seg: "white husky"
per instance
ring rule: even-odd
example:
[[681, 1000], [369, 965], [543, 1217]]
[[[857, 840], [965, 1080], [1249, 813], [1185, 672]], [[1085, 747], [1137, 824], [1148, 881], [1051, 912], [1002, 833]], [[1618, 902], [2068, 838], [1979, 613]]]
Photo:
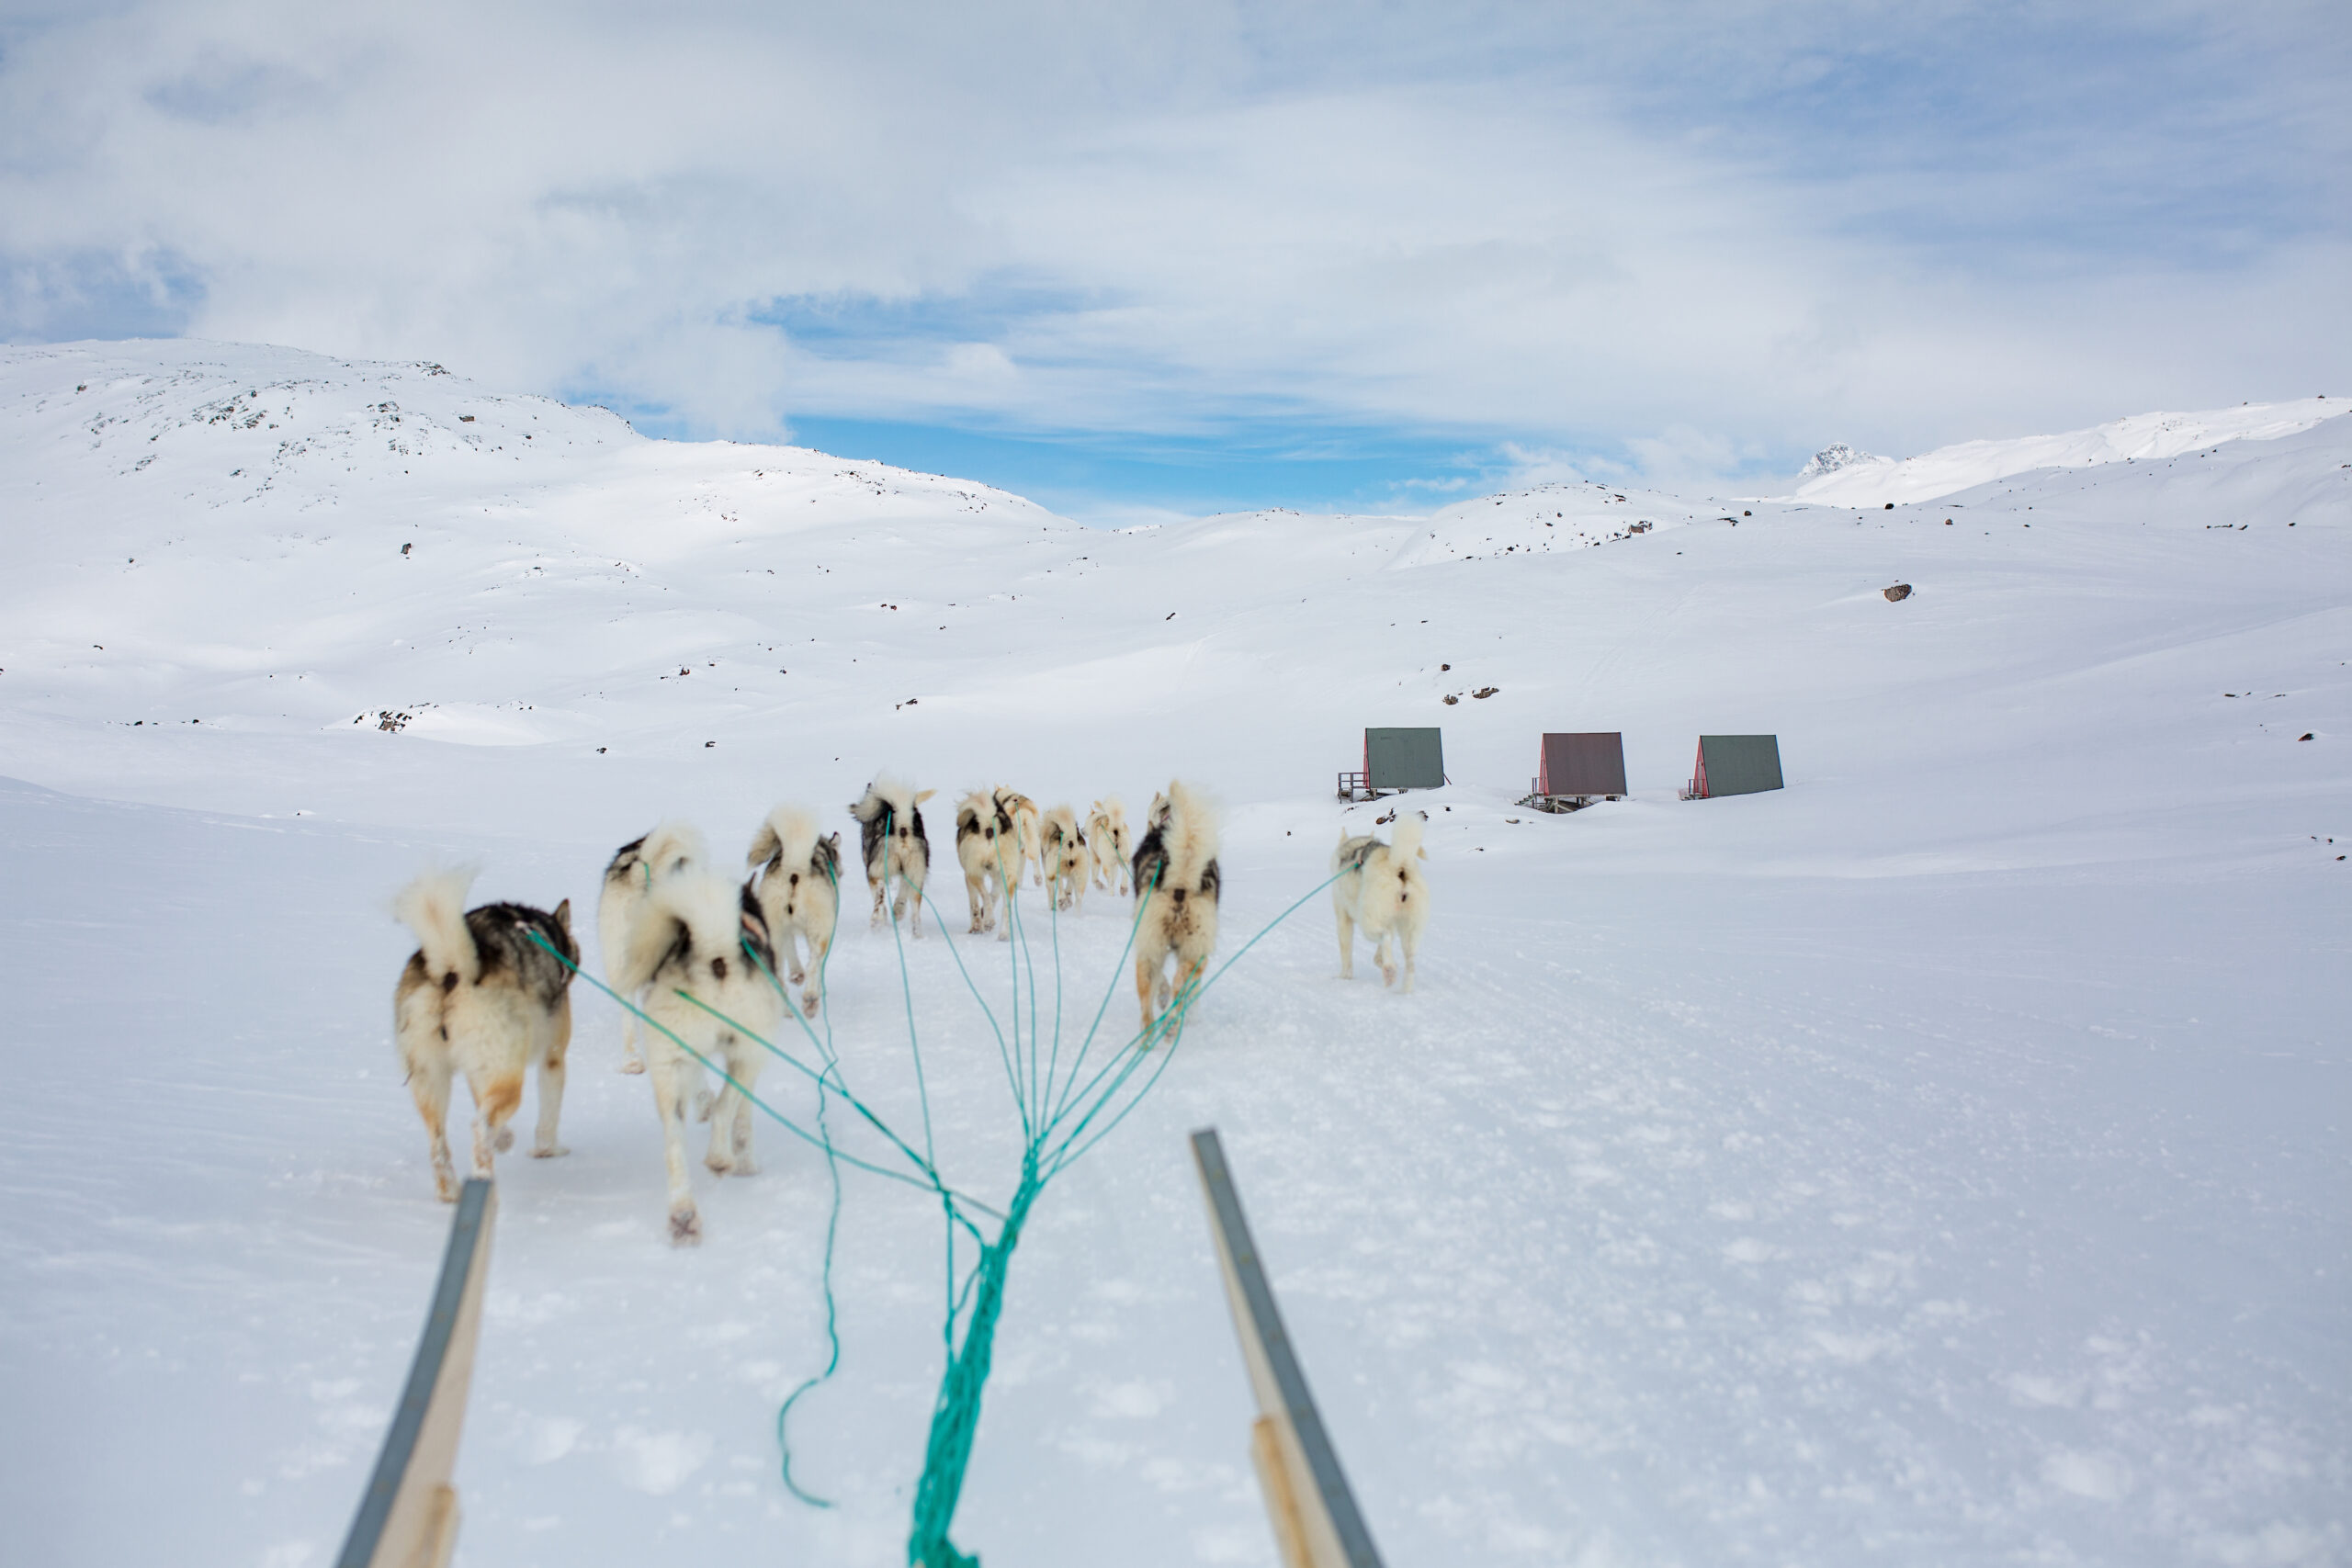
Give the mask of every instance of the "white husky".
[[1000, 810], [1011, 819], [1013, 827], [1013, 840], [1020, 860], [1012, 866], [1014, 883], [1019, 882], [1024, 865], [1033, 868], [1035, 886], [1044, 886], [1045, 871], [1041, 849], [1041, 812], [1033, 798], [1000, 785], [994, 792]]
[[720, 1068], [732, 1081], [719, 1094], [710, 1117], [713, 1130], [705, 1163], [718, 1174], [752, 1175], [752, 1107], [741, 1091], [754, 1089], [768, 1052], [744, 1031], [773, 1042], [783, 1016], [784, 1000], [759, 966], [775, 964], [775, 948], [751, 884], [736, 885], [710, 871], [690, 869], [658, 882], [634, 911], [615, 969], [615, 987], [625, 995], [645, 992], [644, 1012], [657, 1027], [647, 1031], [648, 1074], [662, 1124], [668, 1177], [670, 1236], [675, 1245], [698, 1242], [701, 1229], [684, 1145], [686, 1115], [704, 1081], [703, 1066], [679, 1042]]
[[492, 1175], [492, 1155], [512, 1145], [508, 1122], [520, 1106], [526, 1068], [539, 1067], [539, 1111], [533, 1155], [545, 1158], [567, 1152], [556, 1142], [571, 1026], [568, 989], [578, 953], [570, 932], [568, 900], [551, 915], [521, 905], [497, 904], [465, 909], [472, 871], [445, 871], [422, 874], [397, 897], [393, 910], [420, 942], [395, 987], [395, 1039], [413, 1100], [425, 1124], [438, 1197], [451, 1202], [459, 1195], [446, 1135], [446, 1116], [454, 1072], [464, 1073], [473, 1101], [472, 1174], [485, 1179]]
[[893, 922], [906, 915], [911, 901], [911, 932], [920, 939], [922, 908], [930, 852], [920, 805], [936, 793], [928, 789], [919, 793], [886, 773], [876, 776], [860, 800], [849, 808], [861, 826], [862, 860], [873, 896], [872, 927], [882, 924], [886, 895], [894, 880], [900, 889], [889, 910]]
[[[958, 803], [956, 819], [956, 840], [958, 862], [964, 876], [971, 917], [969, 934], [979, 934], [1001, 926], [997, 904], [1001, 897], [1008, 906], [1019, 884], [1022, 860], [1012, 818], [1002, 808], [994, 791], [972, 791]], [[1002, 919], [1000, 940], [1011, 940], [1012, 921]]]
[[1397, 983], [1401, 948], [1401, 995], [1412, 992], [1418, 946], [1429, 916], [1429, 889], [1416, 862], [1428, 858], [1422, 845], [1423, 818], [1399, 814], [1390, 844], [1370, 835], [1349, 837], [1344, 827], [1331, 865], [1338, 877], [1332, 887], [1343, 978], [1353, 977], [1353, 942], [1357, 931], [1373, 942], [1385, 985]]
[[[1132, 865], [1135, 891], [1141, 903], [1136, 938], [1136, 982], [1144, 1032], [1149, 1032], [1158, 1011], [1199, 979], [1216, 941], [1221, 874], [1217, 862], [1217, 821], [1212, 806], [1192, 787], [1179, 781], [1171, 783], [1166, 795], [1156, 796]], [[1177, 971], [1171, 985], [1166, 967], [1173, 957]]]
[[[665, 820], [643, 836], [619, 848], [606, 867], [598, 906], [598, 935], [607, 985], [637, 1000], [613, 980], [614, 966], [636, 908], [657, 882], [682, 870], [707, 863], [707, 851], [700, 832], [689, 824]], [[639, 1043], [643, 1029], [634, 1014], [623, 1012], [623, 1057], [619, 1070], [632, 1075], [644, 1072]]]
[[1122, 894], [1128, 892], [1129, 834], [1122, 801], [1114, 795], [1094, 802], [1084, 829], [1093, 855], [1092, 884], [1107, 891]]
[[[756, 832], [746, 859], [758, 874], [758, 899], [779, 960], [787, 967], [791, 983], [805, 986], [800, 1006], [806, 1017], [815, 1018], [822, 1003], [824, 964], [837, 927], [840, 834], [820, 837], [815, 813], [800, 807], [780, 805], [772, 811]], [[806, 944], [805, 966], [800, 950]]]
[[1041, 850], [1048, 896], [1059, 909], [1078, 911], [1082, 904], [1093, 857], [1071, 806], [1057, 806], [1046, 815], [1041, 832]]

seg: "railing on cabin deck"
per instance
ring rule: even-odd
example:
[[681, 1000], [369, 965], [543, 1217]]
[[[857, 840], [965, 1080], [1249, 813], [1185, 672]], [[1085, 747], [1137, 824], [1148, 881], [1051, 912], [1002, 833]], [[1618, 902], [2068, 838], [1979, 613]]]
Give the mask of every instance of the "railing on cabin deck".
[[1344, 771], [1338, 773], [1337, 791], [1339, 798], [1352, 802], [1359, 800], [1377, 798], [1379, 793], [1369, 786], [1367, 772], [1360, 771]]

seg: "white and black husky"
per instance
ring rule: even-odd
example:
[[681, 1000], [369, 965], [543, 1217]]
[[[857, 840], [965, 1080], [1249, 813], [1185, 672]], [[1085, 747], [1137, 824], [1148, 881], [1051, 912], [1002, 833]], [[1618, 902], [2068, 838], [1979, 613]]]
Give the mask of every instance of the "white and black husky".
[[758, 900], [749, 882], [739, 886], [707, 870], [688, 869], [659, 881], [633, 912], [614, 967], [614, 985], [625, 995], [644, 994], [644, 1011], [655, 1026], [645, 1032], [648, 1075], [663, 1127], [671, 1239], [678, 1245], [700, 1241], [701, 1230], [684, 1142], [687, 1114], [705, 1081], [703, 1066], [679, 1042], [720, 1068], [732, 1079], [717, 1097], [706, 1164], [718, 1174], [752, 1175], [752, 1106], [741, 1091], [754, 1089], [782, 1017], [785, 1000], [761, 966], [773, 972], [776, 953]]
[[1041, 831], [1041, 852], [1049, 897], [1059, 909], [1075, 910], [1081, 907], [1092, 864], [1092, 855], [1073, 808], [1066, 805], [1055, 807], [1046, 815]]
[[1124, 894], [1128, 891], [1129, 835], [1123, 802], [1114, 795], [1094, 802], [1086, 825], [1086, 834], [1091, 848], [1094, 863], [1093, 883], [1105, 890]]
[[[1177, 993], [1197, 981], [1216, 942], [1221, 875], [1217, 861], [1217, 820], [1213, 806], [1194, 789], [1180, 781], [1155, 798], [1131, 866], [1136, 893], [1141, 904], [1136, 938], [1136, 981], [1144, 1031], [1149, 1032], [1159, 1009], [1169, 1007]], [[1166, 970], [1171, 957], [1176, 966], [1172, 984]]]
[[[806, 1016], [814, 1019], [821, 1005], [825, 960], [837, 925], [840, 834], [820, 837], [815, 813], [797, 807], [777, 806], [755, 833], [747, 862], [758, 872], [758, 899], [779, 960], [787, 966], [792, 984], [806, 983], [800, 1005]], [[800, 949], [806, 943], [805, 969]]]
[[966, 883], [971, 922], [967, 934], [979, 934], [1000, 927], [999, 901], [1006, 905], [999, 940], [1011, 940], [1010, 902], [1020, 883], [1022, 858], [1013, 820], [1001, 803], [999, 792], [975, 790], [958, 802], [956, 819], [956, 840], [958, 863]]
[[998, 786], [993, 792], [999, 809], [1011, 818], [1013, 829], [1013, 842], [1019, 857], [1011, 866], [1014, 883], [1020, 882], [1024, 865], [1033, 868], [1036, 886], [1044, 886], [1045, 874], [1040, 841], [1042, 813], [1031, 797], [1004, 786]]
[[411, 1092], [428, 1133], [436, 1192], [447, 1202], [459, 1193], [445, 1131], [452, 1077], [462, 1072], [473, 1100], [472, 1175], [491, 1177], [493, 1153], [511, 1147], [513, 1134], [507, 1124], [521, 1104], [526, 1070], [536, 1063], [539, 1075], [539, 1111], [533, 1154], [540, 1158], [564, 1154], [557, 1137], [571, 1029], [569, 987], [578, 954], [570, 930], [568, 899], [552, 913], [504, 902], [465, 909], [472, 871], [438, 871], [422, 874], [397, 897], [393, 909], [420, 942], [397, 982], [394, 999], [396, 1041]]
[[1416, 862], [1428, 858], [1422, 844], [1424, 823], [1421, 816], [1399, 814], [1390, 844], [1370, 835], [1349, 837], [1344, 827], [1331, 865], [1338, 877], [1332, 886], [1342, 977], [1352, 978], [1354, 937], [1358, 931], [1375, 944], [1374, 957], [1386, 985], [1399, 980], [1398, 949], [1402, 949], [1400, 995], [1412, 992], [1418, 946], [1429, 917], [1429, 889]]
[[[707, 851], [700, 832], [689, 824], [665, 820], [639, 838], [619, 847], [605, 869], [598, 907], [598, 936], [607, 984], [633, 1001], [639, 1000], [613, 979], [614, 967], [634, 912], [657, 882], [684, 870], [707, 864]], [[634, 1014], [623, 1011], [623, 1057], [619, 1071], [635, 1074], [644, 1070], [639, 1046], [642, 1027]]]
[[899, 891], [889, 906], [893, 922], [906, 915], [911, 902], [910, 931], [920, 939], [922, 905], [930, 853], [920, 805], [936, 792], [928, 790], [918, 793], [886, 773], [876, 776], [862, 798], [849, 808], [860, 826], [863, 862], [873, 897], [872, 927], [882, 923], [886, 894], [895, 880]]

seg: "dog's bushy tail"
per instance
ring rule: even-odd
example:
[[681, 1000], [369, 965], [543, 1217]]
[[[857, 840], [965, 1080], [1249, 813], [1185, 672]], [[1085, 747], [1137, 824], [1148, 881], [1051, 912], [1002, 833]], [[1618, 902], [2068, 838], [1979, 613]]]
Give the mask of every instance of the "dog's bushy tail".
[[633, 913], [611, 980], [616, 990], [630, 996], [649, 984], [682, 940], [691, 954], [735, 955], [739, 951], [738, 931], [741, 920], [741, 888], [710, 870], [691, 868], [659, 882]]
[[1392, 854], [1396, 860], [1407, 861], [1419, 857], [1426, 858], [1422, 847], [1425, 824], [1419, 816], [1400, 813], [1395, 825], [1392, 841]]
[[666, 818], [647, 834], [639, 848], [639, 857], [656, 881], [687, 868], [708, 864], [707, 847], [701, 830], [690, 823]]
[[392, 911], [416, 936], [429, 973], [446, 986], [451, 983], [447, 976], [467, 985], [478, 980], [481, 971], [480, 956], [466, 919], [466, 901], [477, 871], [469, 867], [425, 871], [411, 882], [395, 898]]
[[1189, 888], [1197, 885], [1207, 865], [1217, 857], [1218, 848], [1218, 818], [1216, 807], [1205, 794], [1182, 781], [1173, 781], [1169, 787], [1170, 821], [1162, 833], [1162, 846], [1169, 862], [1164, 886]]
[[888, 809], [897, 822], [905, 822], [916, 810], [915, 790], [887, 771], [875, 775], [862, 799], [851, 807], [852, 814], [861, 822], [873, 822]]
[[746, 861], [753, 868], [800, 870], [811, 864], [820, 829], [815, 814], [803, 807], [781, 804], [772, 810], [756, 832]]

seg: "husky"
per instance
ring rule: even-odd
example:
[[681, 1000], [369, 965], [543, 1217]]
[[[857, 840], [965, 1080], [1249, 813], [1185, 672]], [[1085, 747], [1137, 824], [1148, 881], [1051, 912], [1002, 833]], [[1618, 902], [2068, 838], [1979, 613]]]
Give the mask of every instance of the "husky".
[[1093, 857], [1072, 808], [1066, 805], [1054, 807], [1045, 818], [1041, 834], [1041, 850], [1048, 891], [1057, 908], [1075, 911], [1080, 908]]
[[1012, 867], [1014, 883], [1019, 883], [1024, 864], [1034, 868], [1035, 886], [1045, 886], [1045, 872], [1041, 841], [1041, 814], [1034, 799], [1001, 785], [994, 793], [999, 807], [1013, 823], [1015, 847], [1021, 862]]
[[[822, 1004], [824, 964], [836, 930], [839, 902], [840, 834], [820, 837], [816, 814], [799, 807], [781, 805], [773, 809], [755, 834], [746, 860], [758, 874], [758, 900], [779, 959], [787, 966], [791, 983], [805, 986], [800, 1004], [804, 1016], [814, 1019]], [[799, 949], [807, 947], [805, 968]]]
[[[1143, 1030], [1148, 1038], [1158, 1010], [1197, 981], [1216, 943], [1221, 874], [1216, 859], [1217, 821], [1212, 806], [1192, 787], [1178, 780], [1155, 798], [1131, 866], [1135, 893], [1140, 904], [1136, 939], [1136, 977]], [[1177, 974], [1172, 986], [1165, 970], [1172, 956]]]
[[463, 1072], [473, 1101], [472, 1175], [492, 1177], [493, 1153], [512, 1147], [513, 1134], [507, 1123], [520, 1107], [526, 1067], [537, 1065], [539, 1112], [532, 1154], [548, 1158], [568, 1152], [556, 1142], [571, 1029], [569, 987], [578, 953], [571, 933], [568, 899], [552, 913], [503, 902], [465, 909], [472, 870], [424, 872], [397, 896], [393, 911], [419, 940], [395, 987], [395, 1040], [413, 1099], [428, 1133], [436, 1191], [442, 1201], [454, 1201], [459, 1194], [445, 1130], [453, 1073]]
[[1122, 800], [1114, 795], [1093, 803], [1086, 826], [1086, 835], [1092, 849], [1092, 885], [1114, 894], [1125, 895], [1128, 890], [1129, 834]]
[[[1000, 940], [1011, 940], [1010, 904], [1020, 879], [1021, 857], [1012, 819], [1001, 804], [996, 791], [975, 791], [967, 795], [956, 806], [956, 840], [958, 861], [964, 875], [972, 920], [968, 934], [982, 934], [989, 930], [1000, 930]], [[996, 905], [1001, 896], [1006, 906], [1006, 917], [1001, 920]]]
[[739, 886], [707, 869], [690, 868], [658, 882], [634, 909], [615, 968], [616, 987], [625, 995], [646, 993], [648, 1075], [662, 1125], [667, 1166], [670, 1237], [675, 1246], [697, 1243], [702, 1234], [684, 1142], [688, 1109], [704, 1081], [702, 1066], [684, 1046], [723, 1069], [729, 1079], [711, 1111], [711, 1139], [704, 1163], [717, 1174], [753, 1175], [752, 1106], [743, 1093], [754, 1088], [783, 1013], [786, 1002], [762, 968], [773, 973], [776, 952], [758, 897], [749, 881]]
[[936, 793], [930, 789], [918, 793], [885, 773], [875, 777], [862, 798], [848, 809], [861, 825], [863, 860], [873, 898], [872, 929], [882, 924], [886, 895], [894, 877], [901, 887], [888, 912], [893, 922], [906, 915], [911, 898], [911, 931], [916, 939], [921, 937], [921, 915], [930, 852], [920, 805]]
[[[620, 847], [606, 866], [598, 905], [598, 935], [608, 985], [612, 983], [613, 967], [635, 908], [656, 882], [681, 870], [707, 863], [702, 834], [690, 825], [665, 820], [647, 834]], [[631, 1075], [645, 1071], [639, 1041], [643, 1030], [634, 1013], [624, 1012], [622, 1026], [623, 1058], [618, 1070]]]
[[1330, 866], [1339, 878], [1332, 884], [1342, 978], [1353, 978], [1353, 943], [1357, 931], [1374, 942], [1385, 986], [1397, 983], [1399, 976], [1398, 949], [1401, 953], [1401, 995], [1412, 992], [1418, 946], [1429, 916], [1429, 891], [1417, 862], [1428, 858], [1423, 844], [1424, 817], [1398, 814], [1391, 843], [1384, 843], [1372, 835], [1350, 837], [1343, 827]]

